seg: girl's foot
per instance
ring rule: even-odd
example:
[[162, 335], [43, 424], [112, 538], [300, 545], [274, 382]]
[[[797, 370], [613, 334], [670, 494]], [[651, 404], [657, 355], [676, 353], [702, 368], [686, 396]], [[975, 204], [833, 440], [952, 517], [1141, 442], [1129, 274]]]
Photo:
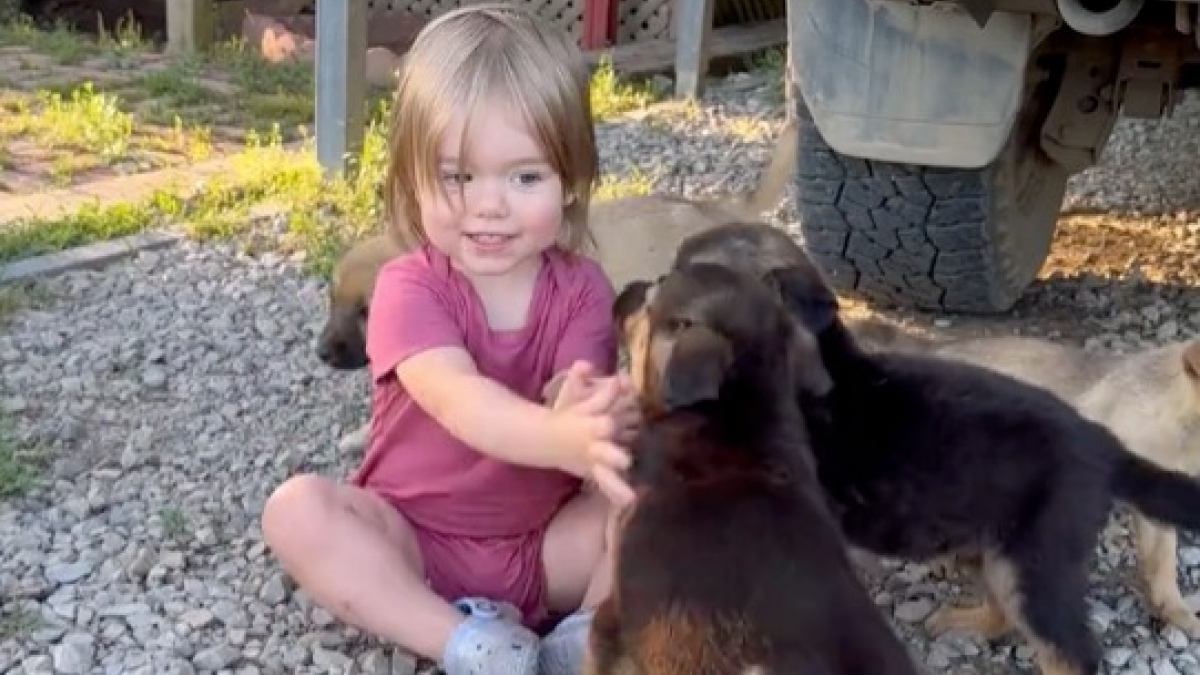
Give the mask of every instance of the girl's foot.
[[590, 609], [578, 611], [566, 617], [548, 634], [543, 638], [539, 656], [538, 675], [576, 675], [581, 672], [594, 611]]
[[446, 646], [441, 665], [445, 675], [538, 675], [539, 637], [520, 624], [520, 612], [510, 604], [493, 602], [483, 598], [463, 598], [453, 604], [467, 616], [452, 635]]

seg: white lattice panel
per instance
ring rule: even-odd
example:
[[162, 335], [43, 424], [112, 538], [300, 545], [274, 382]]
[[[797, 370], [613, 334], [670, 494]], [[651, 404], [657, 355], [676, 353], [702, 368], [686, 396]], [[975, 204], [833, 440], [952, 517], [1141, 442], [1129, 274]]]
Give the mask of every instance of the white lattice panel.
[[[583, 7], [583, 0], [512, 0], [516, 3], [530, 8], [543, 18], [559, 25], [574, 37], [578, 38], [582, 29]], [[408, 12], [432, 17], [449, 10], [481, 0], [368, 0], [367, 5], [370, 8]]]
[[671, 33], [671, 0], [620, 0], [617, 35], [616, 39], [618, 43], [642, 41], [669, 37]]
[[[619, 0], [617, 42], [628, 42], [667, 37], [670, 30], [670, 0]], [[538, 15], [559, 25], [577, 40], [582, 32], [582, 24], [586, 0], [512, 0], [533, 9]], [[387, 10], [402, 11], [432, 16], [479, 0], [367, 0], [367, 7]]]

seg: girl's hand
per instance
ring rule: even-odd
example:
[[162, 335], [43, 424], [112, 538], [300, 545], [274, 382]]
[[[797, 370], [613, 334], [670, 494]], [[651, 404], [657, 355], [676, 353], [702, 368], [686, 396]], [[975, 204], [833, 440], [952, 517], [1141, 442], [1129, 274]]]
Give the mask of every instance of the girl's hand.
[[597, 381], [594, 366], [588, 361], [576, 361], [567, 370], [557, 373], [543, 386], [543, 397], [547, 404], [556, 410], [564, 409], [583, 400], [594, 387]]
[[628, 453], [620, 445], [632, 443], [641, 419], [637, 401], [627, 377], [595, 377], [589, 364], [577, 363], [567, 370], [553, 408], [564, 423], [572, 427], [568, 436], [578, 440], [573, 445], [575, 451], [566, 458], [564, 469], [581, 476], [591, 476], [610, 499], [623, 500], [631, 498], [632, 492], [619, 476], [630, 464]]
[[609, 441], [598, 441], [589, 446], [588, 451], [592, 467], [591, 476], [596, 485], [614, 507], [621, 509], [633, 502], [635, 498], [634, 492], [622, 474], [630, 466], [632, 459], [626, 449]]

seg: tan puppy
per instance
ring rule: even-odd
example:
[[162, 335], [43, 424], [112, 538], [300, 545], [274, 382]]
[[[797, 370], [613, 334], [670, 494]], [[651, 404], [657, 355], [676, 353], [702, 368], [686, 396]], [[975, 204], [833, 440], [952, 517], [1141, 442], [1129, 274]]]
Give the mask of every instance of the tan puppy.
[[[1193, 475], [1200, 474], [1200, 337], [1127, 355], [1086, 353], [1082, 349], [1037, 338], [1003, 337], [937, 341], [911, 335], [896, 327], [873, 320], [861, 320], [852, 325], [853, 332], [866, 336], [873, 349], [925, 352], [987, 366], [1049, 390], [1075, 405], [1083, 415], [1107, 426], [1133, 452], [1165, 468]], [[1177, 582], [1177, 535], [1174, 528], [1157, 524], [1131, 508], [1139, 571], [1152, 613], [1194, 638], [1200, 639], [1200, 621], [1185, 602]]]
[[693, 234], [727, 223], [761, 220], [763, 212], [778, 205], [793, 177], [798, 146], [797, 127], [789, 121], [776, 141], [776, 149], [755, 188], [750, 193], [694, 198], [672, 195], [631, 196], [594, 202], [589, 211], [589, 220], [596, 242], [595, 254], [614, 288], [621, 289], [635, 279], [652, 279], [667, 271], [680, 243]]
[[[598, 260], [614, 287], [620, 288], [633, 279], [656, 277], [667, 270], [679, 243], [696, 232], [731, 222], [760, 219], [762, 213], [778, 204], [793, 176], [798, 148], [797, 129], [794, 122], [788, 122], [776, 142], [776, 150], [755, 188], [747, 194], [728, 194], [694, 199], [671, 195], [652, 195], [621, 197], [591, 203], [589, 211], [590, 225], [596, 241], [596, 249], [592, 253]], [[348, 250], [339, 262], [331, 281], [329, 314], [317, 344], [318, 357], [331, 367], [349, 370], [366, 367], [365, 323], [377, 275], [383, 264], [403, 251], [388, 235], [376, 235], [360, 242]], [[369, 429], [365, 425], [340, 440], [339, 447], [344, 452], [362, 450]]]
[[347, 250], [335, 267], [329, 287], [329, 313], [317, 343], [317, 356], [332, 368], [343, 370], [359, 369], [366, 366], [365, 341], [365, 326], [376, 278], [382, 266], [401, 252], [391, 237], [382, 233], [362, 240]]

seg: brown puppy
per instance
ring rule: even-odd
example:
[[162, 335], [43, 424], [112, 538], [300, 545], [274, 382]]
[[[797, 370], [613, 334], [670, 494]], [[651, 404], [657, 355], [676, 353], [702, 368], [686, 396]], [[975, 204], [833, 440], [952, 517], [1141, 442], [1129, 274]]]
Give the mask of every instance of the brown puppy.
[[771, 290], [756, 277], [713, 264], [679, 268], [640, 297], [647, 302], [622, 324], [632, 331], [623, 335], [638, 364], [634, 373], [649, 414], [632, 453], [631, 484], [637, 496], [617, 533], [618, 558], [614, 591], [598, 608], [592, 628], [586, 672], [598, 675], [740, 675], [746, 673], [916, 675], [909, 656], [854, 575], [836, 524], [824, 502], [807, 449], [805, 426], [793, 396], [796, 387], [820, 395], [830, 387], [812, 336], [792, 321]]
[[401, 252], [389, 235], [375, 235], [357, 243], [347, 250], [335, 267], [329, 287], [329, 314], [318, 339], [317, 356], [330, 367], [343, 370], [359, 369], [366, 366], [365, 329], [371, 297], [379, 271], [384, 264]]

